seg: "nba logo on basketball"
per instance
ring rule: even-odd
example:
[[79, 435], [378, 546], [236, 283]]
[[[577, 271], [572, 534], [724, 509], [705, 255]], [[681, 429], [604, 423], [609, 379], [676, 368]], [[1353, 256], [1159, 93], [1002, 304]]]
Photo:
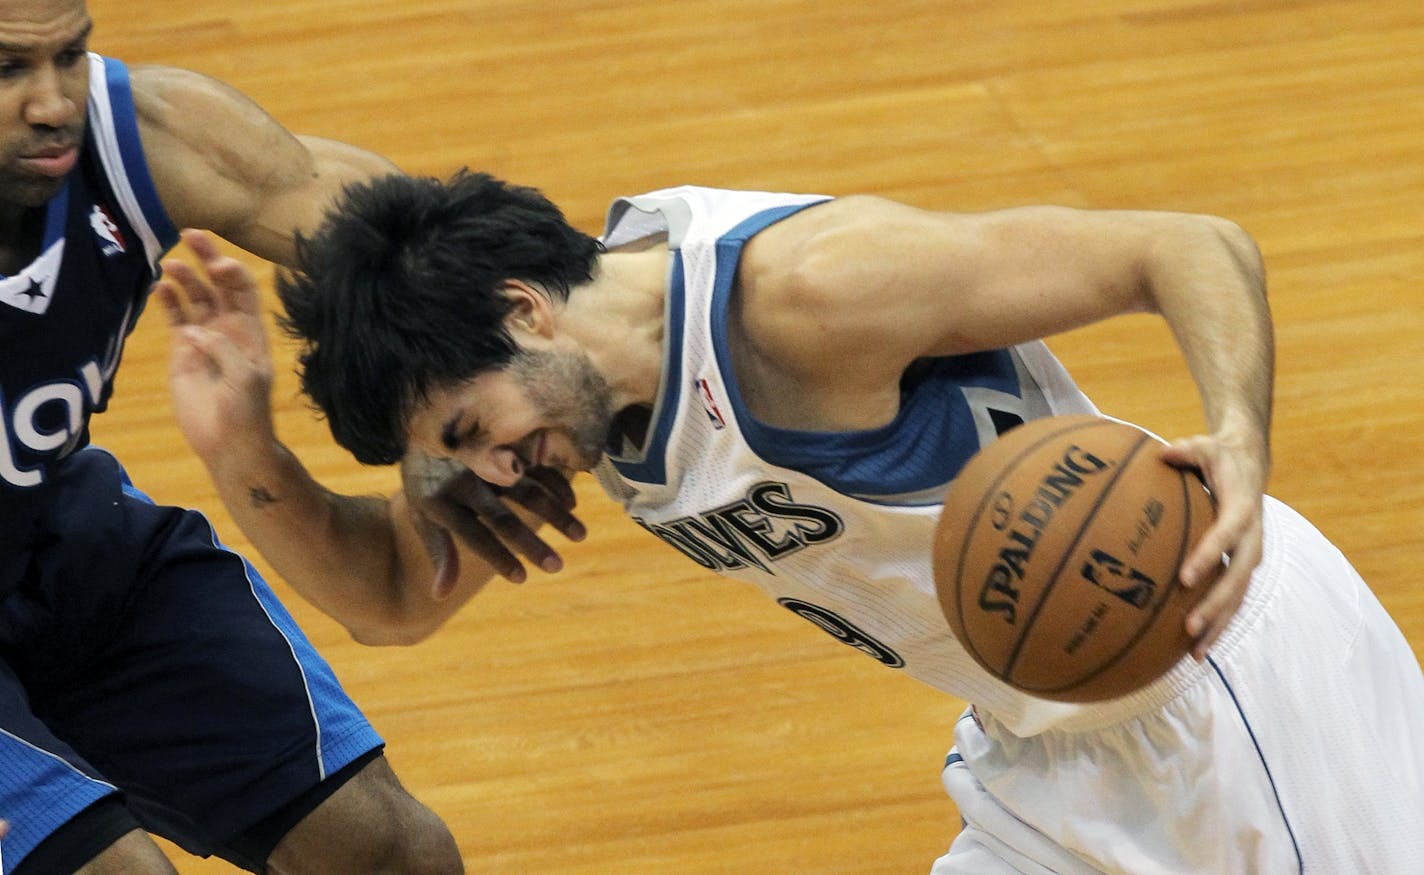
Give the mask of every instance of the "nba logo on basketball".
[[713, 395], [710, 386], [705, 378], [697, 378], [694, 382], [705, 410], [715, 430], [724, 429], [726, 424]]

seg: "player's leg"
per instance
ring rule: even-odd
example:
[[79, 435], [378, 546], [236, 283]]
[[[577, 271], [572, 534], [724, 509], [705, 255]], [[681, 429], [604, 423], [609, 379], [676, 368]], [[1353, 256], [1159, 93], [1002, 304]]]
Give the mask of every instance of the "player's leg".
[[[10, 666], [0, 661], [0, 806], [12, 826], [0, 831], [0, 870], [9, 875], [57, 875], [61, 873], [130, 873], [134, 875], [164, 875], [174, 870], [122, 801], [121, 795], [65, 743], [57, 738], [29, 710], [27, 696]], [[0, 608], [0, 630], [24, 601], [23, 593]], [[0, 645], [8, 637], [0, 634]]]
[[344, 873], [410, 873], [414, 875], [456, 875], [464, 870], [455, 842], [436, 815], [405, 792], [384, 757], [367, 762], [350, 780], [306, 816], [280, 840], [268, 858], [270, 875], [340, 875]]
[[135, 830], [122, 837], [97, 858], [77, 871], [76, 875], [134, 875], [138, 873], [145, 875], [166, 875], [177, 872], [163, 853], [143, 830]]
[[[987, 791], [956, 752], [950, 752], [942, 776], [943, 783], [961, 815], [962, 827], [948, 853], [934, 863], [930, 875], [1099, 875], [1098, 871], [1070, 853], [1044, 834], [1015, 816]], [[967, 713], [961, 721], [973, 721]]]
[[[125, 792], [124, 801], [145, 828], [197, 855], [219, 855], [246, 869], [259, 872], [274, 853], [295, 872], [343, 871], [321, 867], [312, 853], [325, 840], [331, 848], [349, 847], [424, 862], [394, 871], [459, 872], [460, 861], [446, 827], [398, 785], [381, 758], [381, 741], [250, 563], [218, 544], [206, 519], [194, 512], [155, 506], [124, 481], [110, 518], [71, 527], [65, 568], [49, 571], [74, 579], [86, 563], [128, 583], [94, 615], [93, 604], [56, 606], [56, 613], [67, 618], [91, 610], [82, 632], [52, 646], [84, 650], [89, 665], [103, 667], [60, 683], [34, 683], [36, 712], [104, 777]], [[123, 476], [112, 456], [85, 450], [86, 484]], [[48, 586], [58, 602], [83, 588]], [[274, 851], [291, 834], [293, 853]], [[31, 662], [43, 666], [50, 654], [37, 653]], [[141, 546], [117, 551], [116, 544]]]
[[[73, 848], [64, 847], [65, 832], [59, 832], [23, 861], [12, 875], [58, 875], [73, 871], [75, 875], [174, 875], [177, 870], [143, 829], [134, 828], [119, 837], [87, 862], [77, 868], [65, 862], [67, 858], [73, 858]], [[47, 853], [47, 848], [55, 848], [53, 856]]]

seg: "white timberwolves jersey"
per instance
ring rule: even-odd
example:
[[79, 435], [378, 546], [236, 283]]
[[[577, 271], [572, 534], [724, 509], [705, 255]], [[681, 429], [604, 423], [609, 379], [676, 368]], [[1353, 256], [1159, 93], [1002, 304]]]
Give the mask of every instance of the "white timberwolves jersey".
[[957, 643], [940, 611], [931, 573], [931, 541], [945, 489], [969, 456], [1007, 427], [1032, 417], [1096, 410], [1042, 343], [1032, 343], [1014, 349], [924, 361], [905, 380], [901, 412], [891, 424], [873, 430], [844, 433], [804, 432], [771, 427], [754, 419], [743, 403], [729, 359], [726, 318], [742, 247], [758, 230], [827, 198], [682, 187], [619, 200], [612, 205], [603, 241], [612, 249], [664, 234], [674, 255], [667, 290], [664, 374], [645, 445], [604, 459], [597, 472], [604, 487], [638, 523], [701, 566], [756, 584], [782, 605], [885, 664], [989, 711], [1018, 735], [1070, 720], [1077, 708], [1026, 697], [984, 672]]

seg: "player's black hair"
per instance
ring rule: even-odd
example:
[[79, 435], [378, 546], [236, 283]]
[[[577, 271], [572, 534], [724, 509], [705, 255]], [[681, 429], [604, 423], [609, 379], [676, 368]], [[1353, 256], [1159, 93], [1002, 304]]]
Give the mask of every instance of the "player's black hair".
[[565, 300], [573, 287], [590, 279], [602, 247], [598, 240], [570, 226], [559, 209], [535, 189], [511, 185], [484, 174], [461, 170], [447, 181], [396, 174], [349, 186], [314, 236], [297, 238], [295, 271], [278, 274], [277, 291], [285, 311], [279, 324], [302, 344], [298, 370], [302, 389], [327, 419], [335, 440], [365, 464], [394, 464], [405, 454], [409, 416], [432, 388], [465, 380], [507, 364], [517, 349], [503, 322], [511, 306], [499, 289], [503, 280], [518, 279], [529, 283], [557, 300]]

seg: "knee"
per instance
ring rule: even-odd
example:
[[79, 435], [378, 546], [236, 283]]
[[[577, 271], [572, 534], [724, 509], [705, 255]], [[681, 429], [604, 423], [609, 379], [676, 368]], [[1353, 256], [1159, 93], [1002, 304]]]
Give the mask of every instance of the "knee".
[[401, 791], [403, 798], [394, 804], [390, 821], [381, 829], [373, 832], [373, 844], [368, 850], [373, 867], [368, 871], [406, 875], [463, 875], [465, 870], [459, 850], [451, 832], [441, 819], [417, 800]]
[[463, 862], [453, 836], [439, 817], [402, 787], [383, 757], [372, 761], [292, 829], [272, 853], [267, 870], [274, 875], [295, 875], [365, 873], [372, 875], [463, 875]]

